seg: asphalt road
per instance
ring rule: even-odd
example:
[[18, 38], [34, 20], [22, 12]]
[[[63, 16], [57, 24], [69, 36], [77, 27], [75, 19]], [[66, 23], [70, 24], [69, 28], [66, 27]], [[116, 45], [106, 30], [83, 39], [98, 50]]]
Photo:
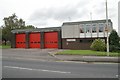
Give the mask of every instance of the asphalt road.
[[109, 64], [105, 64], [101, 63], [101, 64], [96, 63], [92, 64], [94, 63], [82, 63], [66, 62], [62, 62], [48, 61], [32, 60], [28, 60], [9, 59], [3, 58], [2, 73], [2, 77], [5, 78], [117, 78], [118, 76], [118, 64], [111, 63]]

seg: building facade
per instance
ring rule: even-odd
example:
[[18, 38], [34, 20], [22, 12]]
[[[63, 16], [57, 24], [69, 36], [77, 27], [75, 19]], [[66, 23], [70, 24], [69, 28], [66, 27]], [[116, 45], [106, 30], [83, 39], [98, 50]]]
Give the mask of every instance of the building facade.
[[120, 0], [118, 3], [118, 32], [120, 38]]
[[53, 28], [46, 28], [32, 29], [17, 30], [12, 30], [13, 35], [12, 40], [13, 38], [12, 43], [12, 48], [42, 48], [40, 49], [49, 48], [56, 48], [61, 49], [61, 28], [59, 27], [55, 27]]
[[[33, 29], [16, 30], [12, 30], [13, 35], [12, 46], [14, 48], [42, 48], [40, 49], [49, 48], [68, 49], [90, 49], [90, 46], [94, 39], [100, 38], [106, 41], [107, 34], [106, 33], [106, 20], [93, 20], [95, 21], [90, 21], [74, 22], [66, 22], [60, 27], [45, 28]], [[112, 23], [110, 19], [109, 20], [108, 19], [109, 23], [108, 35], [112, 30]]]
[[[97, 20], [93, 21], [89, 21], [75, 22], [69, 22], [63, 23], [62, 28], [62, 48], [67, 49], [90, 49], [90, 46], [94, 39], [100, 38], [106, 40], [107, 35], [106, 28], [107, 30], [106, 24], [106, 20]], [[109, 24], [108, 22], [109, 26], [108, 33], [109, 35], [110, 33], [111, 32], [113, 28], [112, 27], [112, 23], [110, 19], [108, 20]]]

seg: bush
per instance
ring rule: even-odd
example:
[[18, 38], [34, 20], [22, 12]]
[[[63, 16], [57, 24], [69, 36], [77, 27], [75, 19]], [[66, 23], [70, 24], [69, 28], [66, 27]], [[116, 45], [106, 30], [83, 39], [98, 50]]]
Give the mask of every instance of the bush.
[[109, 49], [110, 47], [110, 52], [119, 52], [120, 54], [120, 47], [119, 46], [111, 45], [110, 45]]
[[105, 51], [106, 48], [105, 41], [104, 41], [100, 39], [95, 39], [91, 45], [90, 48], [92, 48], [92, 50], [99, 51]]
[[119, 44], [120, 40], [120, 39], [116, 31], [114, 30], [113, 30], [110, 35], [109, 38], [110, 50], [110, 52], [120, 52], [120, 42]]

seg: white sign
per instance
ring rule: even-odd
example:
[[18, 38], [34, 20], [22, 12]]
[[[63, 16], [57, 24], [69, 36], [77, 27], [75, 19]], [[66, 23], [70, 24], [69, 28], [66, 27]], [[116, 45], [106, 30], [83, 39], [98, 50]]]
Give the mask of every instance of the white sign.
[[68, 39], [65, 41], [76, 41], [76, 39]]

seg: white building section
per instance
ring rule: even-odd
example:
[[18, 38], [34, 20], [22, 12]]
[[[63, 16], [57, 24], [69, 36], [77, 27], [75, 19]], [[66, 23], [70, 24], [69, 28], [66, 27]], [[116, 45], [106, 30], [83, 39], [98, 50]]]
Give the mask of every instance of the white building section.
[[[62, 26], [62, 38], [92, 38], [103, 37], [107, 37], [106, 26], [106, 20], [95, 20], [94, 22], [93, 20], [91, 24], [91, 21], [76, 22], [72, 22], [64, 23]], [[109, 22], [109, 26], [108, 24], [109, 30], [108, 34], [110, 34], [110, 33], [113, 28], [112, 27], [112, 23], [110, 19]]]

